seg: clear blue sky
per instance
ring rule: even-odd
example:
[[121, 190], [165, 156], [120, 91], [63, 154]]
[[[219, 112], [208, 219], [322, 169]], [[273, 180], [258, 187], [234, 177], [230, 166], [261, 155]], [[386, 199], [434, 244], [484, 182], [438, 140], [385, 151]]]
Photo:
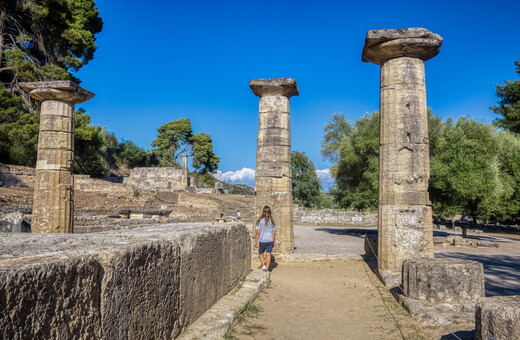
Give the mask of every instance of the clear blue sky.
[[413, 1], [407, 2], [385, 1], [255, 1], [170, 1], [98, 0], [97, 5], [104, 22], [103, 31], [97, 35], [97, 51], [94, 59], [77, 74], [85, 88], [96, 93], [96, 97], [82, 105], [92, 117], [93, 124], [104, 126], [120, 139], [129, 140], [148, 150], [160, 124], [189, 116], [195, 133], [206, 132], [212, 136], [216, 154], [222, 158], [218, 169], [225, 172], [255, 167], [256, 137], [258, 122], [258, 99], [248, 87], [249, 79], [291, 77], [297, 80], [301, 96], [291, 98], [292, 149], [306, 153], [318, 169], [330, 168], [320, 155], [323, 127], [332, 113], [344, 113], [352, 123], [365, 113], [377, 110], [379, 106], [379, 66], [361, 62], [361, 54], [367, 30], [391, 28], [424, 27], [442, 36], [444, 41], [438, 56], [426, 62], [427, 105], [440, 117], [468, 115], [479, 120], [490, 122], [496, 117], [488, 106], [496, 104], [495, 85], [516, 79], [514, 61], [520, 58], [519, 12], [520, 0], [477, 1]]

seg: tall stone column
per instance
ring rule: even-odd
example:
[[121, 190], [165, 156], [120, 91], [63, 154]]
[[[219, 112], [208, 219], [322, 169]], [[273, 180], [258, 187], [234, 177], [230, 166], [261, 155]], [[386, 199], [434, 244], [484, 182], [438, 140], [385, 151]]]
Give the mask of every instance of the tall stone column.
[[379, 271], [389, 275], [400, 274], [403, 260], [422, 257], [433, 258], [432, 211], [428, 190], [428, 182], [430, 175], [427, 113], [424, 62], [438, 54], [443, 38], [423, 28], [375, 30], [368, 31], [362, 55], [362, 61], [380, 65], [380, 134], [378, 256], [380, 260]]
[[42, 102], [41, 106], [39, 134], [32, 220], [32, 233], [73, 233], [74, 185], [72, 172], [73, 168], [74, 146], [74, 108], [75, 104], [83, 103], [95, 95], [70, 81], [52, 81], [50, 82], [41, 82], [21, 83], [20, 88], [29, 93], [31, 97]]
[[250, 87], [256, 96], [260, 96], [259, 111], [259, 125], [257, 141], [255, 184], [255, 222], [260, 216], [265, 205], [270, 206], [277, 227], [275, 252], [285, 254], [294, 252], [294, 236], [292, 220], [292, 182], [291, 159], [290, 114], [289, 98], [298, 95], [298, 90], [296, 80], [289, 78], [276, 78], [274, 79], [255, 79], [250, 81]]
[[182, 157], [182, 182], [187, 186], [189, 186], [188, 169], [188, 156], [187, 154], [183, 154]]

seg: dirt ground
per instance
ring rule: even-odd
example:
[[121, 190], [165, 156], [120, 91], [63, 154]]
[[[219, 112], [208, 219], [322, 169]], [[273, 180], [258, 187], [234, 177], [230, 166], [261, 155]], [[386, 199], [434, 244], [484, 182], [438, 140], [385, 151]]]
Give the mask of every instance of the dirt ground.
[[[254, 304], [260, 311], [246, 313], [227, 338], [232, 339], [256, 339], [260, 340], [285, 339], [457, 339], [440, 326], [432, 328], [423, 326], [413, 319], [395, 300], [388, 290], [384, 288], [367, 263], [361, 260], [335, 260], [318, 262], [280, 262], [272, 270], [270, 285], [259, 295]], [[472, 338], [473, 325], [460, 324], [451, 328], [461, 338]]]
[[[298, 339], [456, 339], [474, 339], [474, 323], [456, 324], [432, 327], [423, 326], [396, 302], [387, 287], [383, 286], [372, 270], [376, 264], [358, 260], [335, 260], [318, 262], [278, 262], [272, 266], [271, 283], [259, 296], [226, 338], [243, 340]], [[486, 296], [520, 294], [520, 235], [486, 233], [480, 238], [501, 243], [499, 248], [435, 247], [436, 257], [450, 257], [472, 259], [483, 263], [486, 283]], [[375, 228], [355, 228], [295, 225], [295, 254], [364, 255], [363, 236], [365, 231]], [[251, 268], [258, 271], [259, 262], [255, 257]]]

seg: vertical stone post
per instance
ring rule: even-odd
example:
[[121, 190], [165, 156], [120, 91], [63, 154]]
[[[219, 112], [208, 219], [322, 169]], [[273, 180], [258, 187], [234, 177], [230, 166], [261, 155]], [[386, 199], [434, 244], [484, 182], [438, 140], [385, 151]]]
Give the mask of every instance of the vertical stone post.
[[403, 260], [422, 257], [429, 258], [433, 257], [432, 213], [428, 190], [428, 182], [430, 175], [427, 113], [424, 62], [438, 54], [443, 38], [423, 28], [375, 30], [368, 31], [362, 55], [362, 61], [380, 65], [380, 134], [378, 251], [380, 272], [390, 272], [389, 275], [400, 273]]
[[182, 157], [182, 182], [186, 185], [184, 186], [189, 186], [188, 169], [188, 156], [187, 154], [183, 154]]
[[275, 79], [255, 79], [250, 81], [250, 89], [260, 98], [259, 109], [259, 125], [257, 141], [255, 184], [255, 222], [260, 216], [265, 205], [271, 206], [273, 217], [277, 227], [275, 252], [285, 254], [294, 252], [294, 235], [292, 221], [292, 182], [291, 159], [290, 114], [289, 98], [298, 95], [298, 90], [296, 80], [289, 78], [277, 78]]
[[42, 102], [41, 106], [39, 134], [32, 220], [32, 233], [73, 233], [73, 213], [74, 207], [73, 198], [74, 185], [72, 172], [73, 168], [74, 146], [74, 105], [85, 102], [95, 95], [70, 81], [53, 81], [45, 82], [20, 83], [20, 88], [29, 93], [31, 97]]

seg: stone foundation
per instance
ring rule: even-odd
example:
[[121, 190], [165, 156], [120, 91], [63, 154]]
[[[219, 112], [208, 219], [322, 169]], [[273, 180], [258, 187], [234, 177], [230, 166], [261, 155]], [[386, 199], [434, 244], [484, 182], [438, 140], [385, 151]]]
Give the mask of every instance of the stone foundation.
[[499, 340], [520, 339], [520, 296], [502, 296], [483, 298], [479, 300], [476, 306], [475, 319], [475, 340], [482, 340], [492, 339]]
[[0, 338], [11, 339], [39, 338], [44, 339], [115, 339], [124, 338], [157, 339], [170, 339], [179, 335], [185, 327], [194, 321], [231, 289], [250, 272], [250, 250], [249, 233], [243, 223], [233, 223], [214, 225], [193, 223], [140, 228], [126, 231], [114, 231], [88, 235], [68, 234], [48, 234], [30, 235], [10, 234], [0, 238]]
[[449, 258], [445, 259], [425, 258], [407, 260], [403, 261], [401, 287], [404, 294], [397, 294], [398, 301], [414, 316], [425, 323], [436, 323], [427, 313], [442, 323], [474, 321], [475, 304], [479, 299], [485, 296], [483, 266], [480, 262]]

